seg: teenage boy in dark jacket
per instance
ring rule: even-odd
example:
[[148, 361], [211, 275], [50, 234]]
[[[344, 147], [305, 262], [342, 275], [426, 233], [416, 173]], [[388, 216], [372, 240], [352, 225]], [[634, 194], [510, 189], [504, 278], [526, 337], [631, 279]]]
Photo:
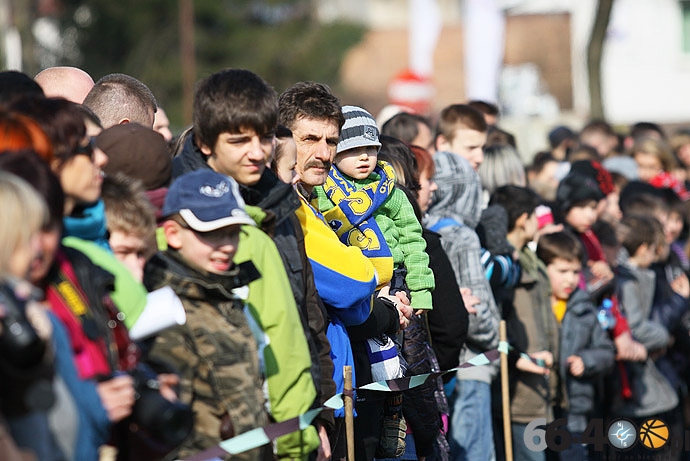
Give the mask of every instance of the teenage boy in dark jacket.
[[[239, 184], [243, 198], [248, 206], [247, 211], [270, 236], [278, 248], [300, 315], [311, 358], [311, 374], [319, 395], [312, 406], [318, 406], [335, 394], [335, 385], [331, 378], [333, 365], [330, 356], [330, 346], [325, 335], [324, 312], [314, 286], [311, 267], [307, 262], [301, 230], [294, 212], [301, 203], [290, 186], [283, 183], [265, 166], [272, 153], [278, 114], [277, 98], [275, 92], [261, 77], [247, 70], [225, 69], [201, 81], [195, 94], [192, 130], [185, 134], [182, 150], [173, 161], [173, 177], [198, 169], [211, 169], [231, 177]], [[317, 421], [322, 446], [328, 440], [326, 430], [332, 423], [332, 412], [324, 410]]]

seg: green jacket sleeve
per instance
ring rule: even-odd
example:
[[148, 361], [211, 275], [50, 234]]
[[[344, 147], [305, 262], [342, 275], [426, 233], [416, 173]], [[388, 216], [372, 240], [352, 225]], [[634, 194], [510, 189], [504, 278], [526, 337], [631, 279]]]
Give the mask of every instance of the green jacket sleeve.
[[397, 235], [396, 250], [402, 252], [402, 260], [407, 270], [406, 283], [411, 293], [411, 306], [415, 309], [432, 309], [431, 293], [435, 287], [435, 281], [433, 273], [429, 267], [429, 260], [426, 250], [426, 243], [422, 236], [422, 228], [406, 195], [399, 189], [395, 188], [392, 194], [383, 206], [383, 211], [394, 224]]
[[111, 253], [94, 243], [75, 237], [66, 237], [61, 241], [65, 246], [73, 248], [82, 252], [95, 264], [114, 275], [115, 279], [115, 289], [111, 297], [116, 306], [125, 316], [123, 322], [128, 329], [134, 325], [146, 306], [147, 298], [147, 291], [142, 283], [136, 280], [126, 267]]
[[[264, 357], [271, 415], [279, 422], [301, 415], [310, 409], [317, 395], [310, 371], [311, 361], [308, 347], [290, 285], [277, 249], [270, 237], [257, 228], [245, 226], [234, 262], [238, 263], [251, 260], [261, 274], [261, 278], [249, 284], [248, 306], [257, 323], [267, 335], [270, 342], [264, 350]], [[315, 429], [311, 425], [307, 429], [287, 435], [278, 439], [278, 457], [290, 459], [306, 459], [308, 453], [319, 447], [319, 439]]]

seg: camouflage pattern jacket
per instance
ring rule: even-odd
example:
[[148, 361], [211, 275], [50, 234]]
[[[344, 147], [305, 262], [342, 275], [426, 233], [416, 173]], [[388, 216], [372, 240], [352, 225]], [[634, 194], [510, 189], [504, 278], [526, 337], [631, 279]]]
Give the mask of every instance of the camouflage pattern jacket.
[[[221, 276], [197, 271], [184, 264], [173, 250], [155, 254], [145, 267], [144, 282], [149, 291], [169, 285], [182, 301], [187, 315], [186, 324], [163, 331], [156, 337], [148, 355], [155, 360], [163, 360], [175, 366], [180, 375], [179, 400], [192, 406], [195, 416], [194, 430], [182, 446], [168, 456], [172, 459], [184, 458], [216, 445], [223, 439], [265, 425], [267, 420], [261, 383], [257, 344], [244, 314], [242, 301], [232, 294], [232, 290], [260, 277], [252, 263], [235, 266], [230, 274]], [[233, 457], [232, 459], [261, 460], [261, 449], [256, 449]]]

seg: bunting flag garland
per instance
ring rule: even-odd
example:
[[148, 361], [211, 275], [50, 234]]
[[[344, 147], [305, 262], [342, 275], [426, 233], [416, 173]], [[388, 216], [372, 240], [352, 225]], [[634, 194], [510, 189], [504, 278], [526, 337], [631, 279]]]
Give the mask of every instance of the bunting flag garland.
[[[309, 426], [316, 416], [324, 409], [338, 409], [343, 407], [343, 393], [334, 396], [324, 403], [322, 408], [313, 409], [297, 417], [281, 422], [272, 424], [245, 432], [233, 438], [222, 441], [219, 445], [203, 451], [187, 459], [187, 461], [203, 461], [221, 458], [230, 454], [238, 454], [264, 445], [282, 436], [298, 430], [302, 430]], [[439, 372], [430, 373], [371, 383], [357, 388], [354, 390], [362, 389], [386, 392], [396, 392], [408, 390], [420, 386], [430, 379], [434, 379], [446, 374], [465, 368], [490, 364], [499, 358], [501, 352], [507, 351], [510, 346], [502, 342], [498, 348], [480, 354], [455, 368]]]
[[[230, 439], [224, 440], [218, 445], [188, 458], [187, 461], [201, 461], [218, 459], [231, 454], [238, 454], [265, 445], [282, 436], [308, 427], [319, 413], [325, 409], [339, 409], [343, 407], [343, 392], [332, 397], [320, 408], [313, 409], [297, 417], [248, 431]], [[478, 366], [487, 365], [497, 360], [502, 352], [506, 354], [511, 350], [517, 350], [507, 342], [501, 341], [498, 348], [480, 354], [455, 368], [443, 371], [424, 374], [384, 381], [374, 382], [357, 388], [354, 390], [369, 390], [385, 392], [399, 392], [415, 388], [422, 385], [429, 379], [435, 379], [443, 375], [455, 372], [461, 369]], [[534, 359], [525, 353], [518, 350], [520, 356], [540, 366], [544, 366], [542, 361]]]

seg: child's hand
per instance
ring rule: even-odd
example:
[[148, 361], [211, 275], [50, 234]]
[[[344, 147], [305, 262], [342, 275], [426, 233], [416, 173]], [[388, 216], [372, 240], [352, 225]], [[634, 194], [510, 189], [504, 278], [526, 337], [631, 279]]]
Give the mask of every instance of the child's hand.
[[528, 355], [534, 359], [538, 360], [542, 360], [547, 368], [549, 368], [553, 366], [553, 354], [549, 351], [539, 351]]
[[598, 261], [594, 262], [592, 261], [588, 261], [588, 266], [593, 276], [597, 279], [603, 281], [607, 281], [612, 280], [614, 276], [613, 272], [608, 264], [604, 261]]
[[466, 309], [469, 314], [476, 314], [477, 310], [473, 306], [480, 303], [479, 297], [472, 295], [471, 288], [464, 287], [459, 289]]
[[552, 224], [547, 224], [536, 232], [534, 238], [534, 242], [538, 242], [539, 238], [543, 235], [559, 232], [563, 231], [564, 227], [562, 224], [556, 224], [550, 223]]
[[533, 359], [543, 361], [543, 366], [537, 363], [533, 360], [528, 359], [524, 357], [519, 358], [516, 363], [516, 368], [521, 371], [545, 376], [549, 376], [550, 372], [550, 368], [553, 364], [553, 357], [551, 353], [547, 351], [541, 351], [528, 355]]
[[616, 360], [633, 361], [640, 362], [646, 360], [648, 355], [646, 348], [640, 343], [634, 340], [629, 332], [625, 332], [614, 338], [614, 342], [616, 349]]
[[[411, 303], [411, 302], [407, 295], [404, 291], [399, 291], [397, 292], [396, 292], [395, 296], [400, 299], [401, 303], [407, 307], [409, 307]], [[419, 309], [413, 313], [415, 314], [413, 315], [421, 315], [429, 310], [425, 309]], [[411, 309], [409, 310], [410, 314], [408, 316], [406, 313], [405, 317], [409, 319], [410, 318], [412, 314], [412, 310]]]
[[580, 356], [572, 355], [567, 358], [568, 369], [571, 375], [575, 377], [579, 377], [583, 375], [585, 369], [583, 360]]
[[690, 283], [686, 274], [682, 273], [672, 281], [670, 285], [673, 291], [679, 295], [685, 298], [690, 298]]
[[516, 368], [521, 371], [545, 376], [549, 376], [550, 372], [549, 368], [538, 365], [532, 361], [524, 357], [520, 357], [516, 362]]

